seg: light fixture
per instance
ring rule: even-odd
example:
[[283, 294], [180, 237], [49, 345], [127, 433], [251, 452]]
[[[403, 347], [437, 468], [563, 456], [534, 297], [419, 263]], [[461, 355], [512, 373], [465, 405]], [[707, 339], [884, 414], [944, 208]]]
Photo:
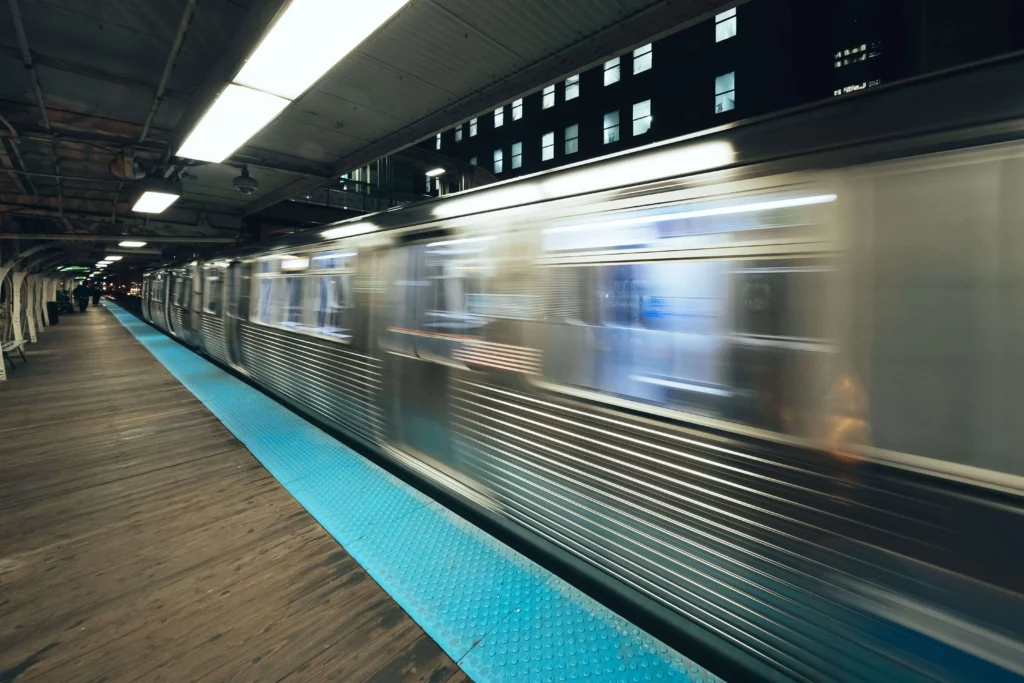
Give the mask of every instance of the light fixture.
[[444, 174], [446, 169], [439, 167], [426, 171], [425, 175], [428, 177], [436, 177]]
[[236, 83], [293, 101], [406, 4], [407, 0], [374, 0], [370, 2], [340, 2], [336, 0], [293, 0], [271, 27], [234, 79]]
[[379, 0], [357, 3], [334, 0], [291, 0], [286, 9], [272, 25], [235, 77], [206, 112], [178, 150], [177, 156], [215, 163], [220, 163], [276, 117], [289, 104], [299, 96], [406, 4], [409, 0]]
[[325, 239], [336, 239], [355, 236], [369, 233], [378, 230], [377, 226], [367, 223], [344, 224], [324, 231], [320, 235]]
[[140, 213], [161, 213], [180, 197], [180, 195], [150, 191], [142, 193], [134, 205], [132, 211]]
[[309, 258], [303, 257], [299, 257], [285, 260], [282, 260], [281, 265], [281, 270], [302, 270], [309, 267]]
[[123, 256], [119, 255], [108, 255], [106, 256], [105, 256], [104, 260], [113, 262], [114, 261], [119, 261], [123, 259]]
[[127, 240], [119, 243], [119, 247], [132, 248], [140, 248], [146, 246], [147, 242], [141, 241], [135, 241]]
[[289, 104], [289, 100], [267, 93], [230, 83], [201, 119], [177, 152], [177, 156], [215, 163], [220, 163], [269, 123]]

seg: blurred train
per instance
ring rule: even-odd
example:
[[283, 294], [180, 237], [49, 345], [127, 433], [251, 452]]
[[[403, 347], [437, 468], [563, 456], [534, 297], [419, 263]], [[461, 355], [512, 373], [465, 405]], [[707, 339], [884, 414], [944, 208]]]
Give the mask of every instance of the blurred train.
[[151, 271], [143, 284], [143, 309], [146, 320], [518, 534], [526, 542], [571, 561], [581, 571], [751, 679], [822, 681], [1020, 680], [1024, 673], [1024, 382], [1024, 62], [1010, 60], [792, 111], [323, 228], [266, 247]]

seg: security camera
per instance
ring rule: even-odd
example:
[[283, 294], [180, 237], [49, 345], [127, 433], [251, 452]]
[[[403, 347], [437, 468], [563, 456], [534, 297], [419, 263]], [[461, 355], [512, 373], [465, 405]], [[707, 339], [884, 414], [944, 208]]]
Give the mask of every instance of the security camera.
[[233, 179], [233, 186], [240, 192], [246, 195], [250, 195], [256, 192], [259, 187], [258, 181], [250, 176], [247, 168], [243, 168], [240, 175]]

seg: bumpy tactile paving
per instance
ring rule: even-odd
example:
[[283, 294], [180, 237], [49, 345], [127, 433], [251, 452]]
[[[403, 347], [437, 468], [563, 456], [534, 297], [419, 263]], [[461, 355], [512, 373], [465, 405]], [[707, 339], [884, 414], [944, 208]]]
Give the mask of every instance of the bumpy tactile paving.
[[286, 488], [476, 681], [688, 681], [694, 683], [720, 683], [719, 679], [553, 575], [365, 459], [291, 411], [113, 304], [107, 304], [111, 311], [160, 362], [211, 410]]

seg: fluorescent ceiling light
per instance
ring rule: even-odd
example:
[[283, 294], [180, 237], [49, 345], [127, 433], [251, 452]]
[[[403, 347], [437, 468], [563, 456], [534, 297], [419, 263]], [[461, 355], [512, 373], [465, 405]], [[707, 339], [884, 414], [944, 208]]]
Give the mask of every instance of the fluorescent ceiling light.
[[119, 243], [119, 247], [134, 248], [140, 248], [145, 246], [148, 242], [140, 241], [123, 241]]
[[325, 239], [335, 239], [360, 235], [376, 231], [378, 229], [375, 225], [364, 223], [358, 223], [343, 225], [326, 230], [320, 234]]
[[[267, 93], [233, 84], [229, 84], [198, 123], [177, 152], [176, 156], [219, 164], [271, 121], [289, 104], [288, 100]], [[350, 3], [337, 3], [349, 7]]]
[[123, 256], [119, 255], [107, 255], [104, 260], [112, 262], [114, 261], [118, 261], [123, 259]]
[[407, 0], [372, 0], [368, 2], [344, 2], [340, 0], [293, 0], [250, 56], [235, 79], [236, 83], [293, 101], [406, 4]]
[[426, 171], [425, 175], [428, 177], [434, 177], [439, 176], [445, 173], [445, 169], [443, 168], [439, 167]]
[[180, 195], [153, 191], [145, 191], [139, 198], [132, 209], [133, 212], [144, 213], [161, 213], [166, 209], [180, 197]]

